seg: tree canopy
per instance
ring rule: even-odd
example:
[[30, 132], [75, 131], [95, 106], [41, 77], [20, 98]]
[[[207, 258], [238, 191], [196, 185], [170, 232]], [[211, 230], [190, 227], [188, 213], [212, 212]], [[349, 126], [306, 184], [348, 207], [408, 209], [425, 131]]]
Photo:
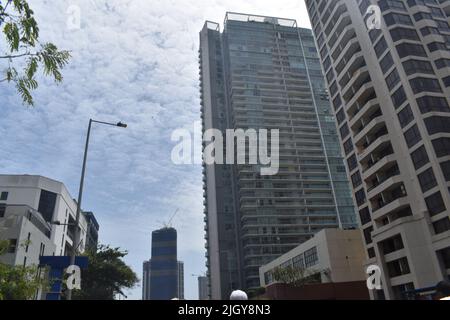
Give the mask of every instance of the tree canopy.
[[[44, 278], [39, 275], [39, 270], [37, 266], [30, 266], [26, 267], [20, 266], [13, 266], [1, 263], [0, 264], [0, 300], [29, 300], [34, 298], [39, 289], [45, 289], [48, 287], [48, 283]], [[9, 246], [9, 241], [0, 241], [0, 256], [6, 253]]]
[[[0, 66], [3, 70], [3, 76], [0, 75], [0, 85], [3, 83], [13, 83], [21, 97], [25, 105], [34, 106], [34, 101], [32, 95], [32, 91], [38, 88], [38, 82], [36, 79], [36, 74], [39, 68], [42, 68], [44, 75], [52, 77], [56, 83], [62, 82], [63, 78], [60, 70], [65, 67], [69, 61], [71, 56], [70, 52], [65, 50], [60, 51], [53, 43], [41, 43], [39, 40], [39, 27], [34, 17], [34, 13], [26, 0], [12, 0], [0, 1], [0, 29], [3, 33], [4, 39], [0, 40], [0, 50], [5, 50], [5, 52], [0, 52], [0, 62], [6, 62]], [[18, 70], [18, 65], [23, 65], [22, 69]]]
[[73, 295], [73, 299], [84, 300], [114, 300], [117, 295], [124, 295], [123, 290], [133, 288], [139, 281], [138, 277], [130, 267], [126, 265], [123, 259], [128, 253], [117, 248], [100, 245], [97, 250], [90, 250], [86, 252], [89, 262], [88, 268], [82, 271], [81, 290], [74, 290]]

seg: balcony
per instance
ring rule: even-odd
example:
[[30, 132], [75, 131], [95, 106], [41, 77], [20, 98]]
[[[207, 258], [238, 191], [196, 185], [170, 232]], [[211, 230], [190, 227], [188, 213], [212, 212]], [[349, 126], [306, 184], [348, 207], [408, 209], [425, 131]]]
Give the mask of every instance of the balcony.
[[400, 207], [408, 205], [408, 200], [406, 191], [402, 183], [394, 188], [383, 192], [379, 194], [374, 198], [370, 201], [372, 205], [373, 218], [376, 219], [386, 215], [391, 212], [400, 208]]
[[[373, 140], [375, 139], [371, 137], [374, 132], [378, 132], [374, 135], [377, 136], [377, 133], [382, 132], [383, 132], [382, 136], [388, 132], [384, 129], [386, 126], [383, 118], [382, 115], [375, 115], [375, 117], [365, 126], [358, 128], [360, 131], [355, 135], [354, 139], [355, 145], [359, 146], [363, 144], [364, 144], [364, 140], [366, 137], [368, 141]], [[380, 134], [378, 137], [381, 136]]]
[[352, 78], [347, 85], [342, 91], [344, 92], [343, 97], [344, 101], [349, 102], [353, 97], [358, 96], [357, 94], [364, 85], [371, 82], [371, 78], [369, 74], [368, 67], [366, 66], [356, 71]]
[[340, 63], [336, 68], [336, 72], [338, 72], [340, 76], [339, 81], [341, 88], [346, 88], [350, 81], [356, 76], [356, 72], [360, 69], [366, 65], [363, 54], [359, 52], [352, 56], [349, 61], [343, 60]]
[[339, 64], [337, 65], [341, 65], [342, 61], [348, 61], [356, 54], [361, 51], [361, 47], [360, 46], [357, 38], [353, 38], [347, 43], [340, 43], [336, 48], [332, 55], [333, 60]]
[[[355, 142], [355, 144], [359, 151], [359, 155], [363, 158], [369, 153], [376, 150], [373, 150], [378, 147], [378, 143], [380, 142], [384, 142], [387, 140], [389, 140], [388, 133], [386, 125], [382, 122], [379, 124], [377, 124], [380, 120], [377, 120], [376, 124], [375, 128], [380, 128], [373, 134], [369, 134], [363, 137], [366, 139]], [[386, 137], [386, 139], [381, 139], [379, 138], [384, 138], [382, 137]]]
[[392, 190], [398, 187], [403, 182], [400, 175], [400, 171], [398, 171], [391, 174], [392, 175], [381, 176], [379, 180], [375, 180], [371, 187], [368, 190], [368, 198], [371, 200], [383, 192], [389, 192], [389, 190]]
[[396, 158], [391, 147], [389, 147], [374, 158], [375, 160], [370, 159], [363, 170], [363, 180], [367, 180], [372, 179], [375, 174], [380, 171], [396, 162]]

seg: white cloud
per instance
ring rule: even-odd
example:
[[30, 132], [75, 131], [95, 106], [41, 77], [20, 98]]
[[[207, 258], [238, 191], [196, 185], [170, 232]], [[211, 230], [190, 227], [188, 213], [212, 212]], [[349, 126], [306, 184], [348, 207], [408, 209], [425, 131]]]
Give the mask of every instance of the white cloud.
[[[301, 26], [309, 27], [303, 0], [253, 0], [249, 1], [233, 0], [225, 1], [211, 0], [70, 0], [58, 1], [40, 0], [31, 3], [40, 24], [42, 40], [55, 42], [61, 48], [72, 50], [73, 58], [70, 65], [64, 72], [65, 82], [59, 86], [44, 78], [35, 95], [36, 109], [25, 109], [13, 89], [1, 84], [0, 103], [3, 116], [0, 120], [1, 151], [0, 166], [1, 173], [18, 173], [39, 174], [63, 181], [75, 196], [77, 192], [85, 135], [89, 118], [112, 122], [121, 120], [129, 124], [128, 130], [99, 126], [93, 128], [85, 191], [84, 207], [95, 212], [101, 225], [101, 241], [130, 250], [128, 261], [140, 276], [142, 268], [142, 261], [150, 257], [150, 235], [152, 230], [159, 227], [157, 220], [166, 220], [177, 207], [181, 211], [174, 223], [179, 232], [179, 256], [189, 262], [186, 266], [187, 297], [197, 298], [196, 280], [188, 275], [204, 272], [203, 209], [201, 167], [177, 167], [170, 162], [170, 155], [173, 144], [169, 139], [174, 128], [191, 126], [200, 116], [198, 81], [198, 34], [205, 20], [223, 22], [226, 11], [233, 11], [296, 18]], [[67, 7], [77, 4], [81, 10], [81, 30], [67, 30]], [[131, 297], [140, 299], [140, 289], [132, 291]]]

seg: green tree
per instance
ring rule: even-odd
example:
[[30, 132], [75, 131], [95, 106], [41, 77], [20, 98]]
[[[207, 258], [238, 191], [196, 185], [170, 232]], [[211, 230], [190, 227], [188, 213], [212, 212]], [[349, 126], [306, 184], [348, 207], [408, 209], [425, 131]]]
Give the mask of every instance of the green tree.
[[[12, 0], [0, 1], [0, 27], [3, 31], [5, 42], [0, 41], [0, 49], [7, 52], [0, 52], [0, 61], [5, 61], [6, 68], [2, 77], [0, 74], [0, 85], [3, 83], [14, 83], [25, 105], [33, 106], [34, 102], [31, 92], [38, 88], [38, 83], [35, 77], [39, 67], [43, 68], [44, 75], [53, 77], [56, 83], [62, 82], [63, 78], [60, 70], [65, 67], [71, 57], [70, 52], [64, 50], [60, 51], [53, 43], [39, 43], [39, 28], [34, 16], [34, 12], [29, 6], [27, 0]], [[16, 64], [25, 65], [21, 71], [17, 70]]]
[[[36, 293], [40, 288], [45, 290], [48, 286], [48, 281], [39, 276], [39, 270], [37, 266], [31, 266], [27, 267], [19, 266], [13, 266], [1, 263], [0, 264], [0, 300], [26, 300], [33, 299]], [[0, 256], [6, 253], [9, 246], [9, 241], [0, 241]]]
[[121, 249], [100, 245], [97, 250], [90, 250], [86, 252], [89, 262], [88, 269], [82, 270], [81, 285], [81, 290], [74, 290], [73, 295], [73, 299], [80, 300], [114, 300], [115, 296], [119, 294], [123, 294], [123, 290], [132, 288], [137, 284], [139, 280], [136, 275], [130, 267], [122, 260], [129, 252], [119, 250]]

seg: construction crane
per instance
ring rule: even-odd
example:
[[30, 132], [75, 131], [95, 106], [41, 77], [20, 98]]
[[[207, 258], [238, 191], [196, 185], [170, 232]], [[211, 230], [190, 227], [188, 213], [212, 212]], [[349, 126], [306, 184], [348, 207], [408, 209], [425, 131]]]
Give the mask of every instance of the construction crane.
[[168, 221], [169, 222], [162, 222], [162, 223], [164, 227], [164, 228], [169, 229], [167, 228], [172, 228], [172, 222], [175, 217], [179, 211], [179, 208], [177, 208], [172, 216]]

